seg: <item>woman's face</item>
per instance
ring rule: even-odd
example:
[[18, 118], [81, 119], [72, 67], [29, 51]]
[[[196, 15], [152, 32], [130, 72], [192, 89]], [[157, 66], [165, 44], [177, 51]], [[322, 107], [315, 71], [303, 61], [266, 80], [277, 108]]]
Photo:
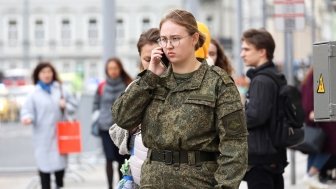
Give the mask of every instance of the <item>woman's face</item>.
[[110, 61], [107, 66], [107, 72], [109, 77], [113, 79], [114, 79], [118, 78], [121, 74], [121, 70], [118, 64], [114, 61]]
[[173, 22], [168, 20], [169, 21], [164, 22], [161, 27], [160, 34], [161, 39], [165, 39], [167, 43], [167, 46], [162, 48], [172, 64], [182, 62], [190, 58], [190, 56], [194, 56], [194, 51], [195, 53], [194, 47], [198, 40], [198, 38], [197, 34], [192, 35], [192, 36], [188, 34], [186, 28]]
[[148, 44], [144, 45], [141, 49], [140, 55], [141, 63], [144, 69], [146, 70], [148, 68], [151, 57], [151, 51], [155, 48], [159, 46], [158, 44], [154, 43], [152, 44]]
[[208, 56], [211, 57], [214, 62], [216, 62], [217, 58], [217, 50], [216, 46], [212, 43], [211, 42], [208, 50]]
[[44, 83], [46, 83], [47, 84], [52, 82], [53, 80], [53, 73], [51, 68], [50, 67], [46, 67], [44, 68], [40, 71], [38, 75], [38, 79]]

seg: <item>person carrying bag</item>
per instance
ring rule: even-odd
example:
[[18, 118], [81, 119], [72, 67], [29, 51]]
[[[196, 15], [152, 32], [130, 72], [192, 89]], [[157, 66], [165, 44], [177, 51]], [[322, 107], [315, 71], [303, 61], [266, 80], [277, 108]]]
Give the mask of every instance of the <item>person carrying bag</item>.
[[[32, 78], [35, 87], [27, 97], [21, 110], [21, 121], [23, 125], [32, 125], [33, 133], [32, 137], [34, 145], [34, 155], [38, 170], [41, 182], [41, 189], [50, 189], [51, 185], [51, 174], [55, 174], [56, 187], [63, 187], [63, 180], [67, 163], [67, 154], [60, 154], [58, 147], [57, 128], [57, 124], [62, 118], [62, 109], [66, 108], [66, 113], [74, 113], [76, 109], [76, 100], [72, 96], [65, 92], [61, 92], [61, 82], [55, 69], [51, 63], [47, 62], [40, 62], [33, 71]], [[63, 98], [60, 97], [64, 94]]]
[[[66, 106], [62, 106], [61, 108], [62, 116], [62, 120], [58, 121], [57, 124], [57, 129], [58, 149], [60, 154], [79, 153], [80, 153], [82, 149], [81, 140], [81, 133], [80, 124], [78, 120], [72, 119], [67, 115], [66, 114]], [[61, 96], [61, 100], [65, 100], [64, 94], [63, 92], [62, 85], [60, 85]]]

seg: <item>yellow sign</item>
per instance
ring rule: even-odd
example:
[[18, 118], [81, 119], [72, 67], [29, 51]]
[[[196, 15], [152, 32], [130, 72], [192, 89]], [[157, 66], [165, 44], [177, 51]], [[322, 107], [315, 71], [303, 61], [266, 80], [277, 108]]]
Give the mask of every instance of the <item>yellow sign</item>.
[[322, 74], [321, 73], [318, 83], [317, 93], [325, 93], [325, 90], [323, 78]]

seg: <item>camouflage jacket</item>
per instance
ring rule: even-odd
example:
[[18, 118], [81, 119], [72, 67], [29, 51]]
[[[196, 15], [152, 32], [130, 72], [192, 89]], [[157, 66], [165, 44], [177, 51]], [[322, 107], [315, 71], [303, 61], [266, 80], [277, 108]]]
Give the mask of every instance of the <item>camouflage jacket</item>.
[[247, 133], [245, 117], [238, 90], [234, 83], [225, 71], [217, 67], [211, 67], [203, 63], [188, 81], [177, 85], [170, 65], [166, 72], [159, 77], [150, 71], [145, 71], [140, 74], [140, 79], [133, 85], [121, 96], [117, 99], [112, 108], [112, 115], [118, 125], [126, 129], [131, 129], [137, 126], [141, 123], [142, 127], [143, 141], [146, 147], [153, 149], [178, 150], [196, 150], [212, 152], [219, 152], [220, 154], [217, 160], [218, 168], [214, 176], [218, 184], [215, 188], [225, 188], [230, 189], [238, 188], [241, 180], [245, 173], [247, 166]]

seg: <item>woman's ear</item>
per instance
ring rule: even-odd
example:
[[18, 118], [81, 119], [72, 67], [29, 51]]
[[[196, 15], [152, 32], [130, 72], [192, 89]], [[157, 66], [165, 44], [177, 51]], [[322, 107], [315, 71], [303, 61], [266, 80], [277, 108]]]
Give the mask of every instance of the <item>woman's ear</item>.
[[198, 42], [199, 38], [199, 34], [200, 33], [196, 32], [191, 36], [193, 41], [193, 46], [195, 46]]

